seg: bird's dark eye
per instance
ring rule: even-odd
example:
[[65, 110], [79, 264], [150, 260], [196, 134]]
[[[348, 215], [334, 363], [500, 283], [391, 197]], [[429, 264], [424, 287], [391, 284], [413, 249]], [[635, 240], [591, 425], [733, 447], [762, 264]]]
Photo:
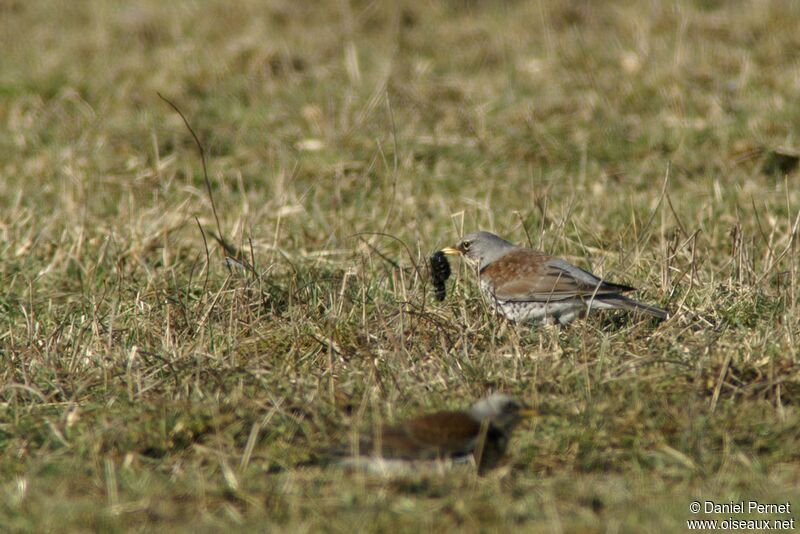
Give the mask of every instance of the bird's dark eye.
[[463, 241], [461, 244], [461, 248], [465, 251], [469, 250], [470, 246], [470, 242], [466, 241]]

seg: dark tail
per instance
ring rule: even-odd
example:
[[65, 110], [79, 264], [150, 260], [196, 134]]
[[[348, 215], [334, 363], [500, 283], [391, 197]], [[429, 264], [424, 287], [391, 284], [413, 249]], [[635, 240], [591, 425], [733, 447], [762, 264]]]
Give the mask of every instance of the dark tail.
[[647, 313], [662, 320], [668, 319], [669, 314], [666, 310], [640, 302], [624, 296], [619, 295], [617, 296], [603, 296], [600, 300], [605, 304], [613, 306], [622, 309], [633, 311], [639, 311]]

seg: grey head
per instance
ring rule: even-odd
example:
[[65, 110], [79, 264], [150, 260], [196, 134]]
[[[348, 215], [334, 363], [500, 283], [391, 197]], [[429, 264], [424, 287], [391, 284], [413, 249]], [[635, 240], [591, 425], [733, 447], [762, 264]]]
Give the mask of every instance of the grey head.
[[477, 264], [480, 270], [518, 247], [492, 233], [484, 231], [470, 233], [465, 235], [456, 247], [447, 247], [441, 251], [448, 255], [462, 255], [471, 262]]
[[494, 393], [474, 403], [468, 411], [469, 415], [476, 420], [481, 422], [488, 421], [498, 428], [506, 430], [509, 429], [518, 422], [521, 417], [528, 415], [533, 415], [533, 411], [522, 403], [509, 395], [502, 393]]

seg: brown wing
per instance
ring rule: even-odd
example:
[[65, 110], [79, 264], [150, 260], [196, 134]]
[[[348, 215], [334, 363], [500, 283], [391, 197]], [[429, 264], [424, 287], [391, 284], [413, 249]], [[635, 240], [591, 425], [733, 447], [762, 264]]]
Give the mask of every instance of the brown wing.
[[578, 297], [590, 297], [594, 295], [602, 295], [617, 294], [635, 289], [628, 286], [614, 284], [603, 281], [590, 273], [562, 260], [531, 249], [517, 249], [503, 256], [483, 269], [480, 275], [493, 283], [493, 293], [496, 298], [507, 301], [552, 301]]
[[389, 458], [403, 458], [430, 459], [441, 457], [464, 455], [470, 453], [474, 446], [474, 441], [480, 431], [480, 424], [464, 412], [438, 412], [405, 421], [395, 426], [384, 428], [381, 437], [381, 448], [383, 456]]

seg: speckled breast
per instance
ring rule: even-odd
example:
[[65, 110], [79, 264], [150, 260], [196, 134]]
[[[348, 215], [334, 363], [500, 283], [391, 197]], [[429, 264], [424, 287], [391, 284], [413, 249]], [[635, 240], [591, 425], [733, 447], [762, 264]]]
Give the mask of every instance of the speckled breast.
[[563, 324], [570, 322], [582, 312], [586, 310], [585, 304], [580, 300], [574, 299], [554, 301], [546, 303], [534, 301], [507, 301], [496, 298], [492, 287], [490, 283], [482, 279], [480, 285], [482, 292], [489, 302], [506, 318], [515, 322], [529, 322], [533, 321], [552, 322], [559, 322]]

